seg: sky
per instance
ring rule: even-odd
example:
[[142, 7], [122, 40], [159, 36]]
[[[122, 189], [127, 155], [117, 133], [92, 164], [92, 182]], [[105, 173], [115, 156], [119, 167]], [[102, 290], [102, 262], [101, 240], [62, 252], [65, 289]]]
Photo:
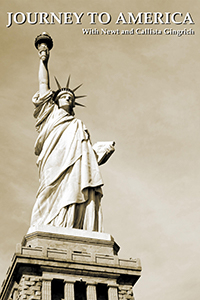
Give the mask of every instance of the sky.
[[[55, 75], [63, 87], [71, 73], [71, 88], [83, 83], [78, 93], [87, 95], [82, 101], [87, 108], [76, 107], [76, 116], [85, 123], [91, 135], [92, 142], [114, 140], [116, 144], [116, 151], [107, 163], [101, 167], [104, 184], [104, 196], [102, 200], [105, 232], [110, 233], [120, 247], [119, 258], [140, 258], [143, 270], [141, 277], [134, 287], [135, 300], [166, 300], [170, 299], [183, 300], [199, 300], [199, 290], [200, 210], [199, 206], [200, 184], [200, 155], [199, 78], [200, 62], [199, 55], [200, 33], [200, 2], [196, 0], [175, 0], [161, 1], [157, 0], [135, 1], [92, 1], [36, 0], [31, 2], [27, 0], [8, 1], [2, 0], [0, 16], [0, 35], [1, 41], [0, 54], [1, 76], [0, 85], [1, 97], [0, 122], [1, 198], [0, 221], [0, 279], [2, 283], [17, 243], [21, 242], [29, 227], [32, 209], [39, 184], [34, 149], [34, 143], [37, 136], [31, 98], [38, 89], [38, 73], [39, 59], [34, 44], [35, 37], [45, 30], [52, 36], [54, 43], [49, 62], [51, 89], [56, 90]], [[27, 23], [20, 25], [14, 24], [7, 29], [7, 12], [56, 12], [85, 12], [81, 24], [61, 25], [39, 24], [31, 25]], [[177, 25], [144, 25], [114, 24], [120, 12], [127, 16], [127, 12], [172, 12], [190, 13], [195, 24]], [[171, 28], [175, 30], [192, 29], [196, 34], [179, 37], [175, 35], [105, 35], [85, 35], [81, 32], [83, 28], [118, 30], [128, 30], [140, 28], [160, 29]], [[110, 24], [90, 24], [87, 12], [108, 12], [112, 17]]]

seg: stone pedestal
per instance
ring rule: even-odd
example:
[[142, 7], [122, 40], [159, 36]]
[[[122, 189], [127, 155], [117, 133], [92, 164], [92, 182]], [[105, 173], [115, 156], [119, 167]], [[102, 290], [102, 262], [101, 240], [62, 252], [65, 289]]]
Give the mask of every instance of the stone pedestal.
[[133, 286], [139, 278], [141, 274], [141, 267], [139, 259], [124, 260], [118, 257], [119, 246], [116, 243], [111, 235], [102, 233], [92, 232], [88, 232], [83, 230], [62, 228], [57, 228], [50, 226], [44, 226], [36, 228], [30, 228], [22, 243], [17, 245], [16, 252], [13, 257], [11, 266], [8, 270], [0, 292], [0, 300], [7, 300], [73, 300], [83, 299], [88, 300], [119, 300], [134, 299], [133, 294]]

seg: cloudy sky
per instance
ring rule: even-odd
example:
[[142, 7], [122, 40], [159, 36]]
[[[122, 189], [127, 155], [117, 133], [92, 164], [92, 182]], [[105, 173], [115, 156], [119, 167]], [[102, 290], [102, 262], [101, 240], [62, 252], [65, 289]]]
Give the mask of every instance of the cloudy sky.
[[[0, 281], [2, 282], [16, 246], [27, 232], [38, 185], [38, 176], [33, 147], [36, 137], [31, 99], [38, 88], [37, 78], [39, 59], [33, 44], [35, 36], [46, 30], [53, 37], [54, 43], [49, 64], [52, 89], [57, 89], [52, 76], [57, 76], [61, 85], [65, 85], [68, 75], [71, 74], [71, 88], [83, 82], [83, 87], [79, 90], [81, 94], [87, 94], [87, 98], [83, 99], [86, 109], [76, 107], [76, 116], [86, 124], [91, 134], [92, 142], [116, 140], [116, 152], [107, 163], [101, 167], [105, 185], [103, 202], [104, 222], [105, 231], [113, 236], [121, 248], [119, 255], [121, 258], [140, 257], [143, 269], [142, 276], [133, 289], [137, 300], [199, 299], [200, 207], [199, 203], [200, 187], [200, 148], [199, 83], [200, 61], [199, 56], [200, 34], [200, 2], [196, 0], [170, 0], [166, 1], [152, 0], [141, 1], [137, 0], [109, 1], [92, 1], [36, 0], [31, 2], [27, 0], [1, 0], [0, 25], [1, 46], [0, 50], [1, 78], [0, 82], [1, 100], [0, 118], [1, 124], [0, 136], [1, 182], [0, 236]], [[14, 24], [7, 29], [7, 12], [78, 12], [85, 12], [81, 24], [65, 25], [46, 25]], [[183, 12], [182, 21], [186, 12], [190, 12], [195, 24], [172, 25], [116, 25], [115, 22], [120, 12], [127, 16], [127, 12], [133, 12], [136, 16], [138, 12]], [[179, 37], [175, 35], [91, 35], [83, 35], [82, 28], [118, 30], [144, 29], [146, 28], [159, 29], [171, 28], [175, 30], [192, 29], [196, 34]], [[91, 25], [86, 12], [107, 12], [113, 17], [109, 25], [99, 23]]]

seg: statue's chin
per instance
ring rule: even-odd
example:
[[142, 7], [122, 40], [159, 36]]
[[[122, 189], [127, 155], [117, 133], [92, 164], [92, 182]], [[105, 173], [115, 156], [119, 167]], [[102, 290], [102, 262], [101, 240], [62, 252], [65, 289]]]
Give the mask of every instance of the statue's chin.
[[62, 105], [64, 106], [61, 106], [59, 107], [63, 109], [70, 114], [72, 114], [73, 111], [70, 105]]

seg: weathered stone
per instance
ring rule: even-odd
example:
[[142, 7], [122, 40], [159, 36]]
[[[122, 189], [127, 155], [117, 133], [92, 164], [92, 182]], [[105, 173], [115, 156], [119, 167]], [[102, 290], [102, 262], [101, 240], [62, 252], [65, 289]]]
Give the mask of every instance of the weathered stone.
[[119, 285], [119, 299], [122, 300], [134, 300], [133, 292], [132, 287], [133, 286], [127, 285]]
[[41, 286], [36, 285], [32, 287], [33, 292], [34, 291], [38, 291], [41, 290]]
[[29, 281], [30, 280], [30, 276], [25, 276], [24, 274], [23, 279], [24, 280]]

